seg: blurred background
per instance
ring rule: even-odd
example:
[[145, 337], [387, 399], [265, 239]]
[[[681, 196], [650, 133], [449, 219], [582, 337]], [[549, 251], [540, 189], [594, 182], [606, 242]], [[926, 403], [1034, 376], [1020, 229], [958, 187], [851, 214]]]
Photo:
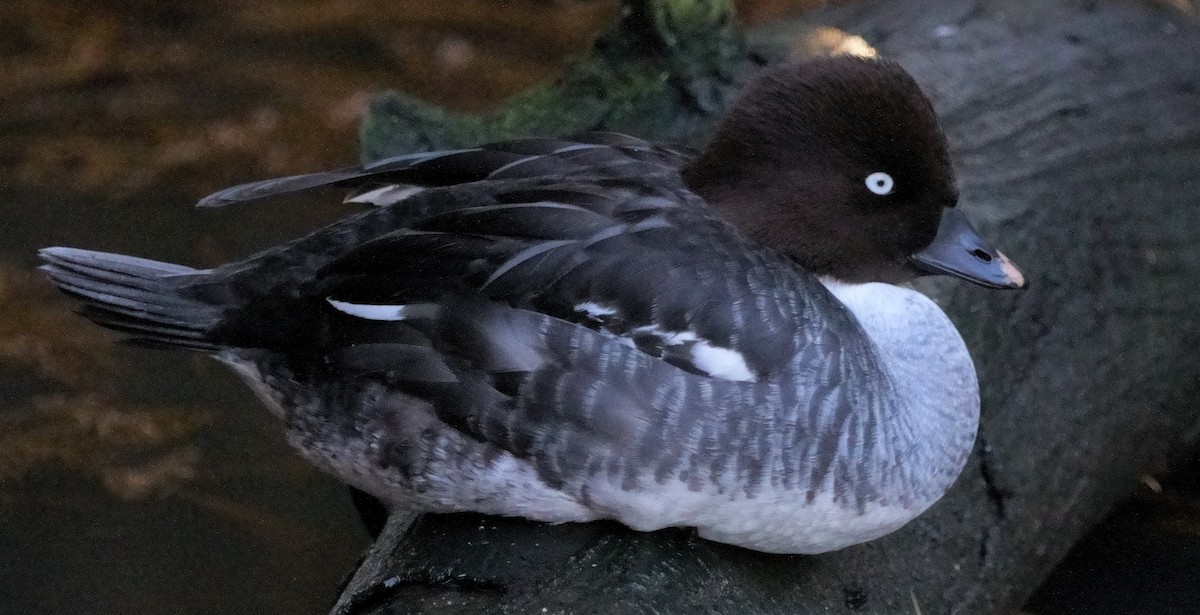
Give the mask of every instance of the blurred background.
[[[201, 266], [223, 263], [338, 218], [349, 211], [339, 205], [280, 203], [217, 212], [193, 210], [197, 198], [233, 183], [347, 165], [358, 159], [357, 127], [372, 93], [395, 87], [456, 110], [479, 111], [557, 73], [618, 18], [619, 0], [289, 0], [182, 2], [150, 0], [5, 0], [0, 3], [0, 571], [0, 613], [325, 613], [368, 542], [344, 487], [320, 474], [288, 449], [280, 427], [236, 377], [199, 356], [145, 352], [113, 344], [115, 337], [72, 315], [70, 303], [33, 272], [35, 249], [51, 245], [73, 245]], [[807, 0], [739, 0], [741, 18], [757, 24], [825, 2]], [[1085, 551], [1078, 582], [1111, 583]], [[1194, 526], [1171, 517], [1165, 527], [1197, 535]], [[1161, 0], [1188, 10], [1190, 2]]]

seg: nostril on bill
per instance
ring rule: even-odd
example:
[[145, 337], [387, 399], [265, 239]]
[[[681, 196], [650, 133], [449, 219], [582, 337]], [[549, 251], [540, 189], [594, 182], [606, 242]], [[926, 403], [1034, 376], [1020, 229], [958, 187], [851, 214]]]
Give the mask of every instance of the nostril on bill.
[[984, 262], [991, 262], [993, 259], [993, 257], [985, 251], [981, 249], [975, 249], [970, 251], [970, 255], [971, 254], [978, 259]]

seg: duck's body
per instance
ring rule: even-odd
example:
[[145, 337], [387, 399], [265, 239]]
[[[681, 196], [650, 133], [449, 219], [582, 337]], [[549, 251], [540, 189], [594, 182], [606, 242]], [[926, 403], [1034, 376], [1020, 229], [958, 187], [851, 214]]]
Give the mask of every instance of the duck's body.
[[[762, 246], [755, 229], [729, 224], [698, 181], [681, 172], [687, 157], [625, 136], [591, 135], [572, 140], [524, 140], [464, 151], [404, 157], [365, 167], [235, 187], [204, 201], [218, 205], [327, 185], [355, 187], [353, 201], [377, 207], [246, 261], [203, 271], [127, 257], [61, 248], [46, 249], [47, 270], [61, 287], [84, 300], [84, 314], [146, 343], [203, 350], [234, 367], [285, 421], [291, 442], [307, 457], [344, 480], [395, 505], [430, 511], [474, 511], [560, 522], [613, 518], [639, 530], [688, 525], [711, 539], [771, 552], [822, 552], [878, 537], [909, 521], [942, 496], [961, 469], [974, 441], [979, 405], [973, 365], [959, 334], [937, 306], [909, 288], [848, 278], [839, 268], [806, 267], [804, 256]], [[867, 269], [892, 271], [886, 257]]]

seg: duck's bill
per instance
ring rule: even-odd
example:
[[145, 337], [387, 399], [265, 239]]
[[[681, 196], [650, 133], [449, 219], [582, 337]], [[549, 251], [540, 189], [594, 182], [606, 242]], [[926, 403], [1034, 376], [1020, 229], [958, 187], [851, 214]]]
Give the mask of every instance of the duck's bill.
[[930, 245], [910, 257], [912, 263], [919, 269], [927, 273], [948, 275], [960, 278], [988, 288], [1003, 289], [1015, 289], [1025, 286], [1025, 278], [1004, 254], [994, 248], [983, 239], [962, 213], [955, 209], [945, 208], [936, 237]]

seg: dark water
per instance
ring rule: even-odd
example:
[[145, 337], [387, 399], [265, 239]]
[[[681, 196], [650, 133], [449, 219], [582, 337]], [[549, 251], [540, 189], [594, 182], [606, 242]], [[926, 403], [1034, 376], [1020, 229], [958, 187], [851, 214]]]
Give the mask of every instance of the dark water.
[[114, 345], [112, 337], [92, 330], [69, 312], [69, 305], [28, 272], [37, 246], [63, 243], [179, 258], [212, 227], [265, 228], [268, 238], [296, 230], [284, 211], [233, 215], [220, 221], [206, 220], [178, 201], [173, 205], [133, 201], [95, 202], [62, 191], [0, 190], [0, 218], [7, 226], [0, 262], [0, 312], [8, 323], [0, 334], [0, 426], [0, 570], [6, 571], [0, 590], [0, 611], [16, 613], [100, 613], [323, 612], [343, 574], [351, 569], [366, 538], [343, 487], [316, 472], [287, 449], [279, 426], [234, 378], [206, 360], [182, 353], [156, 353]]

